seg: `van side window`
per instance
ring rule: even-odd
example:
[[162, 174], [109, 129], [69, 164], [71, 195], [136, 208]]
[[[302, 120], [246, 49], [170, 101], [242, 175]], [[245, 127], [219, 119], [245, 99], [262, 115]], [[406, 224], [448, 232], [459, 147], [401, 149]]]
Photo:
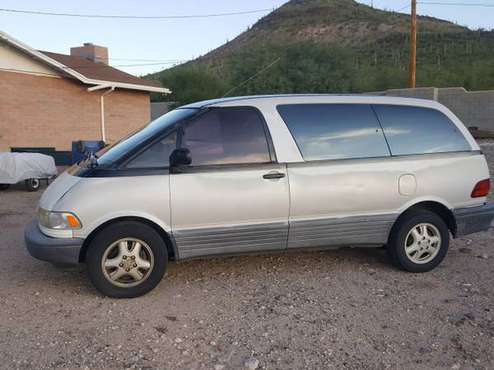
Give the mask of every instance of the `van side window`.
[[190, 149], [193, 166], [229, 164], [260, 163], [271, 162], [269, 149], [263, 121], [259, 114], [255, 109], [247, 107], [233, 107], [231, 108], [214, 108], [206, 112], [194, 120], [185, 124], [181, 146]]
[[176, 149], [177, 137], [176, 131], [172, 133], [166, 136], [166, 137], [152, 145], [132, 160], [125, 166], [128, 168], [152, 168], [169, 167], [169, 158], [173, 150]]
[[304, 160], [330, 160], [356, 158], [384, 157], [390, 155], [382, 130], [370, 105], [364, 104], [292, 104], [290, 105], [279, 105], [277, 109], [290, 131], [300, 150]]
[[458, 151], [470, 151], [471, 147], [455, 124], [445, 115], [441, 112], [434, 109], [418, 107], [391, 105], [375, 105], [373, 106], [383, 128], [386, 137], [389, 144], [392, 155], [405, 155], [431, 153], [451, 152]]

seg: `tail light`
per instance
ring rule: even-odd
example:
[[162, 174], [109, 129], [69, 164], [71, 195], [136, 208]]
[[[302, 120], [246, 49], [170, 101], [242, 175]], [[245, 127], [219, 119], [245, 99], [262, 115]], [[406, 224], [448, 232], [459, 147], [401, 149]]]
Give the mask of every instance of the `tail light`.
[[473, 198], [484, 197], [488, 196], [489, 193], [491, 188], [491, 183], [490, 179], [487, 179], [480, 181], [477, 183], [472, 191], [471, 196]]

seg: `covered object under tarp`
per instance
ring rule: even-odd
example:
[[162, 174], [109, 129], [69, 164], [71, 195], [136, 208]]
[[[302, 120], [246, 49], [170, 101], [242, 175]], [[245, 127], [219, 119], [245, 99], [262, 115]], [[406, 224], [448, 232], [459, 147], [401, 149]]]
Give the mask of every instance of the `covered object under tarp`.
[[21, 181], [29, 179], [43, 179], [55, 176], [58, 172], [54, 160], [51, 156], [35, 153], [0, 153], [0, 184], [14, 184]]

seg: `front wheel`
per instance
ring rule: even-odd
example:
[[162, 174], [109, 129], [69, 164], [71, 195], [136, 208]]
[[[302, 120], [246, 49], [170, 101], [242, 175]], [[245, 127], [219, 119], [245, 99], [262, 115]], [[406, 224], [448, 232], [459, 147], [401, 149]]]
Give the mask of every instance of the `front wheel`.
[[418, 210], [406, 215], [393, 227], [387, 247], [387, 251], [394, 265], [409, 272], [426, 272], [432, 270], [440, 264], [446, 255], [449, 247], [449, 231], [447, 226], [443, 219], [435, 213], [425, 210]]
[[161, 280], [165, 272], [167, 264], [167, 252], [165, 243], [156, 230], [146, 224], [130, 221], [125, 221], [108, 226], [98, 233], [90, 244], [87, 255], [87, 264], [90, 280], [99, 291], [105, 295], [116, 298], [131, 298], [143, 295], [153, 289]]

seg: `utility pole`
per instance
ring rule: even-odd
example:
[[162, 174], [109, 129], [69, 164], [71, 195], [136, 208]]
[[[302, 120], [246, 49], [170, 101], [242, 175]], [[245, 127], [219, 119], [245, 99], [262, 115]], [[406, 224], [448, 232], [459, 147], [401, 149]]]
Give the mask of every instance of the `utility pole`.
[[410, 54], [409, 77], [409, 88], [416, 88], [416, 74], [417, 52], [417, 11], [416, 13], [417, 2], [416, 0], [412, 0], [411, 7], [411, 23], [410, 46]]

